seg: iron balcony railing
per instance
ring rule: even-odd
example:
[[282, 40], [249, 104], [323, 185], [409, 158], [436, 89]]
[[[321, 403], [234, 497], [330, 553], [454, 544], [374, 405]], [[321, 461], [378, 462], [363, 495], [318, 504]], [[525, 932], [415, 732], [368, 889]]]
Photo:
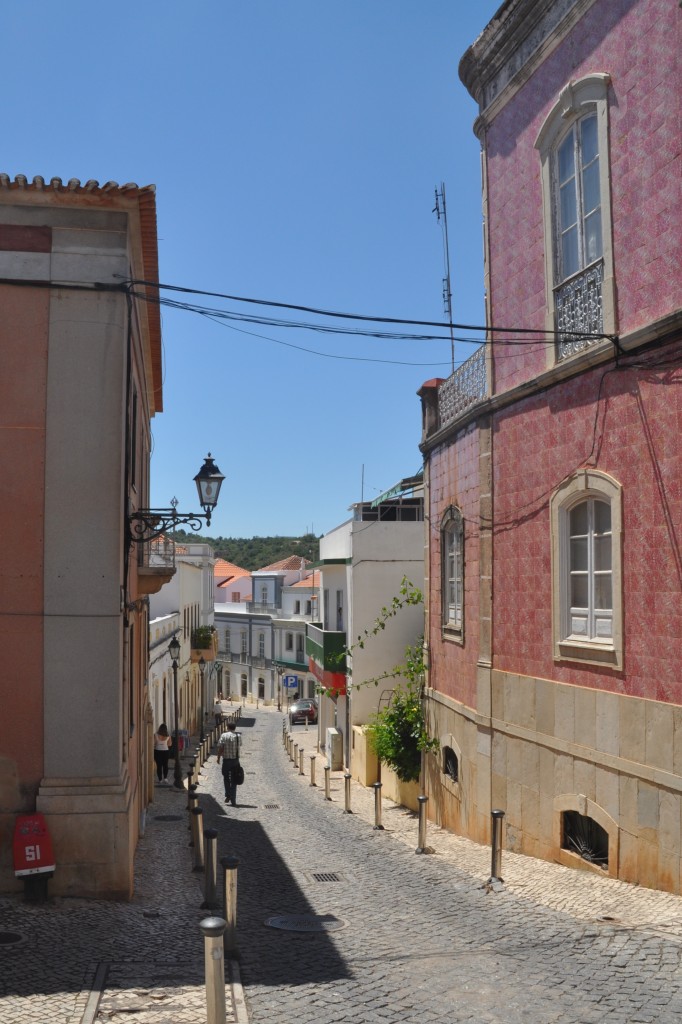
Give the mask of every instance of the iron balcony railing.
[[439, 425], [444, 426], [453, 421], [469, 408], [487, 396], [487, 382], [485, 345], [482, 345], [463, 363], [440, 386], [438, 390]]
[[587, 335], [603, 333], [603, 311], [602, 292], [604, 268], [602, 259], [564, 282], [554, 290], [556, 328], [559, 333], [557, 341], [557, 359], [562, 360], [571, 356], [600, 341], [600, 338], [580, 336], [582, 331]]

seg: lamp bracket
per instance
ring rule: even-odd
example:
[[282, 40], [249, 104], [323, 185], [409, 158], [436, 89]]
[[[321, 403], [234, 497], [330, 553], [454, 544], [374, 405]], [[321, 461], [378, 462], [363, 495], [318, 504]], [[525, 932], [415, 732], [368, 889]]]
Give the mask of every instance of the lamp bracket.
[[196, 513], [187, 514], [177, 513], [176, 508], [164, 508], [162, 509], [141, 509], [131, 513], [128, 518], [128, 529], [130, 541], [136, 543], [146, 543], [164, 534], [172, 531], [180, 525], [188, 526], [195, 532], [199, 531], [204, 525], [209, 526], [211, 521], [210, 511], [206, 514]]

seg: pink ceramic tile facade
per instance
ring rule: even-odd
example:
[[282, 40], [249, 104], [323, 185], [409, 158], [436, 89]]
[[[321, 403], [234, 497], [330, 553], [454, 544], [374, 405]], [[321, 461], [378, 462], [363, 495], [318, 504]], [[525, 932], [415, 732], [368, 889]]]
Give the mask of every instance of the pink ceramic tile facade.
[[[670, 359], [669, 369], [591, 370], [496, 412], [493, 421], [493, 667], [499, 670], [682, 704], [682, 678], [678, 670], [682, 624], [682, 458], [679, 441], [682, 428], [682, 338], [656, 357]], [[540, 159], [534, 140], [565, 83], [592, 73], [609, 72], [610, 162], [614, 254], [619, 330], [624, 335], [682, 308], [682, 204], [680, 162], [682, 11], [667, 0], [611, 0], [595, 4], [494, 119], [486, 134], [492, 318], [495, 325], [543, 328], [545, 303], [545, 272]], [[624, 666], [622, 672], [553, 660], [550, 496], [564, 479], [586, 464], [613, 476], [623, 486], [623, 566]], [[474, 428], [430, 453], [431, 685], [474, 707], [479, 633], [479, 440]], [[441, 639], [439, 523], [449, 503], [458, 504], [466, 518], [465, 644], [460, 646]], [[494, 381], [497, 395], [534, 378], [547, 369], [545, 346], [538, 335], [538, 344], [502, 344], [495, 347]]]
[[[612, 78], [609, 92], [611, 201], [619, 332], [624, 335], [682, 306], [682, 234], [680, 227], [682, 188], [679, 164], [682, 112], [682, 44], [679, 6], [666, 0], [612, 0], [594, 5], [501, 112], [488, 129], [486, 139], [488, 169], [491, 294], [493, 323], [543, 329], [545, 301], [544, 236], [539, 156], [534, 144], [541, 126], [566, 82], [594, 73], [607, 71]], [[532, 378], [545, 369], [544, 346], [498, 346], [495, 353], [495, 382], [498, 393]]]
[[[595, 404], [603, 369], [585, 374], [569, 384], [519, 404], [496, 418], [494, 445], [495, 538], [494, 543], [494, 666], [502, 670], [682, 704], [682, 679], [679, 672], [682, 626], [682, 551], [682, 456], [678, 443], [682, 409], [682, 371], [677, 371], [665, 384], [666, 371], [651, 373], [635, 370], [608, 374], [604, 379], [598, 412]], [[559, 483], [583, 465], [591, 465], [614, 477], [623, 486], [623, 585], [625, 657], [623, 673], [554, 662], [552, 641], [549, 497]], [[668, 353], [680, 365], [682, 342]]]

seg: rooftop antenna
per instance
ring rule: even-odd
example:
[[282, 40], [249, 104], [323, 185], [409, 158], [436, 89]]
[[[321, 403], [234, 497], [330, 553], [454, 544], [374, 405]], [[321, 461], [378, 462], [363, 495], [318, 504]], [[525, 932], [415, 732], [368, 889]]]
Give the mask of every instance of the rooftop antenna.
[[436, 213], [438, 222], [442, 225], [445, 269], [445, 276], [442, 283], [442, 289], [444, 312], [449, 324], [451, 343], [451, 366], [453, 374], [455, 369], [454, 356], [454, 337], [452, 319], [452, 301], [450, 271], [449, 248], [445, 189], [445, 185], [441, 181], [440, 190], [435, 189], [435, 205], [432, 212]]

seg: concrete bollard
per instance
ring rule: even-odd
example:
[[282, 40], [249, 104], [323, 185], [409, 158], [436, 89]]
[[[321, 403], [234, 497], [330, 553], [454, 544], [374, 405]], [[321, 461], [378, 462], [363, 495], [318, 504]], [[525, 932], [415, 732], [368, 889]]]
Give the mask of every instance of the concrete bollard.
[[310, 755], [310, 786], [316, 786], [315, 776], [316, 760], [316, 755]]
[[226, 1024], [225, 969], [224, 960], [223, 939], [226, 923], [222, 918], [210, 917], [200, 921], [200, 927], [204, 937], [205, 961], [205, 973], [207, 1024]]
[[325, 779], [325, 799], [331, 801], [330, 788], [330, 773], [331, 769], [329, 765], [324, 767]]
[[298, 751], [299, 747], [298, 743], [294, 743], [293, 748], [293, 755], [292, 759], [295, 768], [298, 768]]
[[352, 814], [351, 805], [351, 784], [352, 774], [348, 772], [344, 774], [345, 798], [345, 813]]
[[375, 821], [374, 830], [384, 830], [384, 827], [382, 823], [382, 813], [381, 796], [382, 782], [375, 782], [373, 786], [375, 793]]
[[193, 782], [193, 772], [190, 767], [187, 774], [187, 809], [189, 810], [191, 807], [191, 796], [193, 792], [196, 792], [196, 786]]
[[199, 772], [196, 764], [196, 760], [193, 756], [190, 759], [190, 769], [192, 773], [193, 777], [193, 782], [198, 786], [198, 780]]
[[428, 796], [421, 795], [417, 798], [419, 806], [418, 846], [414, 853], [421, 854], [430, 854], [434, 852], [433, 848], [426, 845], [426, 805], [428, 802]]
[[299, 750], [299, 773], [302, 777], [304, 774], [304, 751], [302, 747]]
[[503, 822], [505, 811], [497, 809], [491, 811], [492, 825], [491, 873], [490, 882], [503, 882], [501, 874], [502, 838]]
[[226, 953], [237, 953], [237, 938], [236, 934], [237, 922], [237, 873], [240, 860], [234, 856], [224, 856], [220, 861], [223, 871], [223, 906], [226, 923], [226, 929], [224, 937], [224, 948]]
[[[193, 782], [193, 766], [189, 766], [187, 773], [187, 788], [189, 794], [189, 789]], [[189, 796], [188, 801], [189, 803]]]
[[203, 831], [206, 861], [204, 887], [204, 900], [201, 905], [201, 909], [215, 910], [218, 906], [217, 897], [217, 848], [218, 830], [213, 828], [208, 828]]
[[194, 807], [191, 812], [193, 827], [194, 855], [193, 872], [204, 872], [203, 826], [203, 810], [199, 807]]

